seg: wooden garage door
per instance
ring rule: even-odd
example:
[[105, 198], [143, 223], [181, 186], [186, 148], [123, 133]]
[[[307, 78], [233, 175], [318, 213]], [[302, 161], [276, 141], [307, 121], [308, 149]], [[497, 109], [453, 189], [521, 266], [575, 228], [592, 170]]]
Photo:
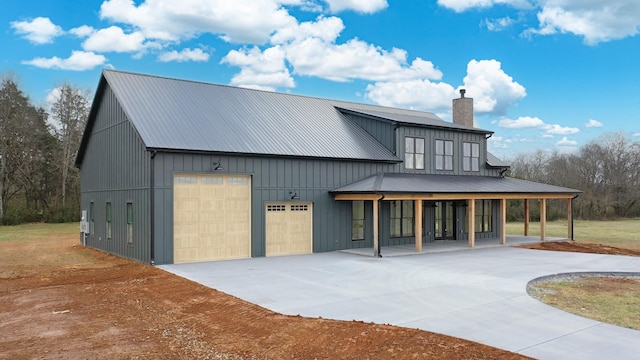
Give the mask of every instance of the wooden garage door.
[[185, 175], [174, 175], [174, 263], [203, 261], [223, 259], [243, 258], [250, 257], [251, 229], [250, 213], [251, 205], [251, 181], [249, 176], [204, 175], [184, 174]]
[[312, 252], [312, 203], [286, 202], [283, 203], [271, 203], [267, 204], [265, 217], [266, 227], [266, 256], [280, 255], [303, 254]]

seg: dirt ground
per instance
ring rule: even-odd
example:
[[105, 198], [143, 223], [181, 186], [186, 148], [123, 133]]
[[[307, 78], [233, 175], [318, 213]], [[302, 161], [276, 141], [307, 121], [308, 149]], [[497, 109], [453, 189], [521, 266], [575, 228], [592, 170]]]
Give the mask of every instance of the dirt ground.
[[[81, 246], [76, 236], [54, 235], [42, 240], [0, 243], [0, 359], [311, 359], [523, 359], [523, 356], [469, 341], [419, 330], [352, 321], [348, 322], [281, 315], [231, 296], [173, 275], [151, 266], [129, 261]], [[543, 248], [564, 246], [557, 243], [548, 243]]]
[[573, 241], [566, 242], [546, 242], [533, 245], [520, 246], [524, 248], [543, 250], [589, 253], [619, 255], [640, 256], [640, 251], [620, 248], [598, 244], [580, 243]]

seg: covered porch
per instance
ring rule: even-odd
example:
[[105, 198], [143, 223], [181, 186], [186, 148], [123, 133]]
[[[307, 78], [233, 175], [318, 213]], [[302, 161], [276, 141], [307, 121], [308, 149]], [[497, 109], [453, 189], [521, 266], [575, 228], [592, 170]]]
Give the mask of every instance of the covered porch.
[[[381, 173], [332, 191], [336, 201], [368, 201], [372, 202], [373, 232], [373, 249], [367, 249], [376, 257], [381, 255], [380, 230], [381, 215], [380, 204], [384, 201], [395, 201], [412, 202], [413, 214], [413, 233], [414, 245], [411, 252], [418, 253], [425, 252], [424, 248], [429, 247], [428, 251], [448, 251], [461, 247], [500, 246], [522, 243], [533, 240], [529, 237], [530, 231], [530, 200], [540, 201], [540, 236], [535, 238], [537, 242], [547, 241], [546, 224], [547, 200], [552, 199], [565, 199], [567, 203], [567, 239], [573, 240], [573, 219], [572, 202], [579, 194], [578, 190], [504, 177]], [[466, 207], [461, 227], [468, 241], [451, 241], [441, 240], [426, 244], [414, 239], [423, 239], [425, 229], [423, 211], [425, 203], [436, 204], [443, 202], [455, 202]], [[497, 216], [495, 220], [497, 238], [476, 239], [476, 201], [486, 201], [497, 202]], [[521, 236], [506, 236], [507, 200], [524, 200], [524, 224]], [[392, 253], [406, 251], [408, 244], [396, 247], [390, 246], [384, 247]], [[362, 248], [354, 252], [363, 252]]]
[[[529, 236], [507, 235], [506, 243], [502, 244], [500, 238], [495, 238], [477, 239], [474, 248], [469, 247], [467, 242], [463, 241], [449, 240], [440, 240], [423, 245], [421, 251], [417, 252], [414, 245], [406, 245], [384, 246], [380, 247], [379, 254], [375, 256], [387, 257], [449, 252], [475, 249], [492, 248], [508, 246], [517, 246], [537, 244], [541, 242], [540, 236]], [[347, 249], [339, 251], [346, 253], [364, 256], [370, 256], [374, 253], [373, 248], [368, 248]], [[547, 237], [544, 241], [567, 241], [569, 238], [551, 237]]]

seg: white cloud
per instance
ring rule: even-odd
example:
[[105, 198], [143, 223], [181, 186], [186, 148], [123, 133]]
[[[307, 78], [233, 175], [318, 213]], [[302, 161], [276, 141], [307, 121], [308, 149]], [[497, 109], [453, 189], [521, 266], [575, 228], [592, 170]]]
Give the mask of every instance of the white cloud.
[[479, 114], [490, 114], [501, 115], [505, 113], [507, 108], [526, 96], [526, 89], [501, 69], [501, 62], [494, 60], [471, 60], [467, 66], [467, 74], [463, 80], [468, 96], [474, 98], [474, 111]]
[[143, 50], [145, 37], [139, 32], [134, 32], [129, 34], [125, 34], [121, 27], [112, 26], [111, 27], [99, 30], [89, 36], [83, 43], [83, 49], [87, 51], [108, 52], [139, 52]]
[[557, 124], [547, 124], [542, 127], [546, 132], [546, 134], [555, 135], [571, 135], [580, 132], [580, 129], [573, 127], [564, 127]]
[[86, 25], [82, 25], [82, 26], [70, 29], [69, 33], [77, 37], [81, 38], [85, 38], [89, 36], [95, 32], [95, 30], [93, 27]]
[[570, 141], [567, 137], [563, 137], [561, 140], [557, 141], [555, 145], [556, 145], [557, 149], [562, 153], [573, 153], [577, 151], [578, 150], [577, 145], [577, 141], [571, 140]]
[[71, 57], [64, 59], [55, 56], [51, 58], [41, 58], [41, 57], [26, 61], [22, 61], [22, 64], [30, 65], [42, 68], [79, 71], [83, 71], [92, 69], [105, 63], [107, 59], [102, 55], [96, 54], [92, 52], [76, 51], [72, 51]]
[[509, 27], [515, 23], [515, 20], [510, 17], [506, 17], [495, 19], [485, 19], [482, 23], [486, 26], [489, 31], [501, 31]]
[[594, 119], [589, 119], [588, 121], [584, 126], [588, 128], [602, 127], [603, 125], [603, 123]]
[[135, 27], [147, 38], [165, 41], [175, 41], [189, 39], [203, 33], [219, 34], [225, 41], [241, 43], [265, 43], [271, 34], [277, 30], [297, 22], [282, 5], [304, 5], [302, 0], [187, 0], [179, 1], [147, 0], [138, 5], [131, 0], [105, 0], [101, 6], [100, 15], [102, 19], [127, 24]]
[[[437, 0], [440, 6], [459, 12], [480, 8], [487, 8], [499, 5], [506, 5], [536, 14], [538, 21], [538, 26], [530, 28], [523, 32], [524, 36], [539, 35], [548, 35], [560, 33], [569, 33], [583, 37], [586, 44], [593, 45], [603, 42], [620, 39], [638, 34], [640, 27], [640, 2], [635, 0], [501, 0]], [[490, 29], [501, 24], [490, 21], [485, 24]]]
[[196, 49], [185, 48], [179, 52], [175, 50], [168, 52], [163, 53], [158, 56], [158, 60], [162, 62], [172, 62], [170, 61], [184, 62], [189, 61], [204, 62], [208, 61], [211, 55], [198, 48]]
[[530, 117], [524, 116], [526, 117], [520, 117], [514, 120], [506, 118], [501, 119], [497, 121], [498, 126], [504, 128], [516, 129], [523, 128], [539, 128], [545, 125], [543, 121], [537, 117]]
[[502, 118], [492, 123], [497, 123], [498, 126], [502, 128], [514, 129], [533, 128], [543, 130], [542, 137], [551, 138], [555, 135], [572, 135], [578, 133], [580, 129], [573, 127], [566, 127], [556, 124], [546, 124], [544, 121], [537, 117], [532, 117], [525, 116], [515, 119]]
[[586, 44], [590, 45], [636, 35], [640, 26], [640, 3], [636, 0], [619, 0], [595, 1], [573, 0], [539, 0], [542, 9], [538, 12], [539, 29], [528, 29], [530, 33], [545, 35], [560, 33], [570, 33], [583, 37]]
[[49, 18], [43, 17], [39, 17], [28, 21], [15, 21], [10, 23], [15, 32], [35, 44], [43, 44], [52, 43], [55, 38], [64, 34], [64, 32], [60, 26], [53, 24]]
[[438, 83], [432, 82], [426, 79], [417, 79], [415, 80], [379, 82], [367, 86], [366, 97], [377, 104], [385, 106], [403, 107], [415, 109], [432, 110], [451, 108], [451, 102], [455, 95], [454, 88], [449, 84], [442, 82]]
[[636, 132], [638, 133], [634, 133], [632, 136], [636, 137], [640, 137], [640, 132]]
[[333, 12], [339, 12], [345, 10], [353, 10], [357, 12], [366, 13], [374, 13], [381, 10], [385, 9], [388, 5], [387, 0], [325, 0], [329, 5], [330, 10]]
[[462, 12], [474, 8], [486, 8], [491, 7], [495, 5], [502, 4], [509, 5], [518, 8], [525, 8], [530, 7], [529, 1], [525, 0], [438, 0], [439, 5], [453, 10], [457, 12]]
[[232, 50], [222, 59], [222, 63], [227, 63], [233, 66], [239, 66], [242, 70], [232, 78], [231, 84], [237, 86], [274, 91], [278, 87], [294, 87], [295, 83], [288, 70], [285, 63], [285, 53], [281, 46], [275, 46], [262, 51], [257, 46], [250, 49]]

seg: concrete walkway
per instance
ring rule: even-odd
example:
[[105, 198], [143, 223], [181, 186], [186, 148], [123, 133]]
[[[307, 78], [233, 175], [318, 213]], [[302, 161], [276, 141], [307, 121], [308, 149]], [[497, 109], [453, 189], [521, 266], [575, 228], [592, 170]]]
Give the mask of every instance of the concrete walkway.
[[640, 258], [634, 257], [543, 251], [504, 247], [377, 258], [337, 252], [295, 256], [264, 258], [158, 266], [168, 271], [283, 314], [372, 322], [421, 329], [467, 339], [541, 359], [637, 359], [640, 355], [640, 332], [576, 316], [543, 304], [527, 295], [526, 286], [530, 280], [546, 275], [569, 272], [602, 271], [640, 272]]

